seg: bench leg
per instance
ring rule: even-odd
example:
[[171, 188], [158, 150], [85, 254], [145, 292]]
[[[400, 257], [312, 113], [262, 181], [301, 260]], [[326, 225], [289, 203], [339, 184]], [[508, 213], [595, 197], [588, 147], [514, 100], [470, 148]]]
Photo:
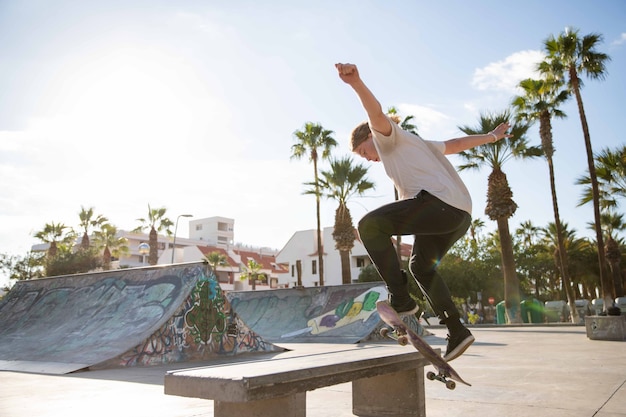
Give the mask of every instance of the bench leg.
[[306, 393], [304, 392], [284, 397], [240, 403], [217, 401], [214, 402], [214, 417], [275, 417], [279, 416], [290, 417], [305, 417], [306, 413]]
[[413, 369], [375, 377], [359, 379], [352, 382], [353, 414], [362, 417], [384, 416], [407, 417], [426, 417], [424, 382], [424, 371], [422, 367], [417, 369]]

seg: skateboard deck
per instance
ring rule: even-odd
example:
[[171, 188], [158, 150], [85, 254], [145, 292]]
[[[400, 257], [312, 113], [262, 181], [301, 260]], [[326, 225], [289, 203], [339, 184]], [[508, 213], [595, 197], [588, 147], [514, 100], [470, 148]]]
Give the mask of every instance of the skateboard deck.
[[390, 305], [387, 301], [377, 301], [376, 306], [377, 310], [382, 320], [391, 327], [393, 333], [389, 333], [390, 329], [385, 327], [380, 330], [381, 336], [397, 340], [399, 344], [404, 345], [411, 343], [432, 365], [437, 370], [436, 374], [430, 370], [427, 374], [428, 380], [437, 380], [445, 384], [447, 388], [453, 390], [456, 386], [455, 381], [471, 386], [468, 382], [464, 381], [454, 369], [427, 343], [404, 323], [397, 313]]

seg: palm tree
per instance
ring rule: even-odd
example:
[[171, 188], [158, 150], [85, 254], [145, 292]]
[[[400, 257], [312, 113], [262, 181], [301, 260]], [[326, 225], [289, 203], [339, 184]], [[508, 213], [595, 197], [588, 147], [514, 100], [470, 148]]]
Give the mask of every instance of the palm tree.
[[539, 245], [540, 239], [539, 235], [541, 228], [534, 225], [532, 221], [528, 220], [521, 223], [514, 233], [515, 238], [514, 242], [517, 270], [523, 273], [530, 284], [534, 282], [533, 288], [535, 296], [539, 299], [542, 282], [545, 278], [547, 271], [541, 255], [543, 251], [543, 245]]
[[479, 252], [479, 235], [480, 231], [485, 227], [484, 221], [480, 218], [476, 218], [471, 221], [469, 228], [469, 236], [465, 238], [465, 241], [469, 243], [470, 253], [470, 257], [475, 260], [478, 256]]
[[142, 224], [132, 231], [136, 233], [141, 233], [148, 229], [149, 229], [149, 247], [150, 245], [148, 261], [150, 265], [156, 265], [158, 260], [158, 233], [164, 231], [169, 237], [172, 233], [170, 228], [175, 224], [170, 219], [165, 217], [166, 208], [162, 208], [152, 209], [148, 204], [148, 215], [147, 219], [143, 218], [136, 219]]
[[[598, 182], [601, 210], [606, 209], [615, 209], [618, 205], [618, 198], [626, 199], [626, 145], [614, 149], [606, 148], [602, 149], [600, 153], [594, 157]], [[585, 186], [579, 205], [585, 204], [593, 200], [590, 176], [583, 176], [577, 179], [577, 184]]]
[[535, 244], [537, 239], [537, 235], [540, 230], [540, 228], [534, 225], [529, 219], [528, 221], [522, 222], [515, 232], [515, 235], [520, 237], [525, 246], [529, 247]]
[[85, 209], [82, 205], [79, 214], [80, 222], [80, 226], [83, 231], [83, 234], [80, 245], [81, 249], [88, 249], [90, 245], [89, 231], [91, 227], [97, 227], [102, 225], [108, 221], [108, 219], [102, 215], [98, 215], [94, 217], [94, 208], [92, 207]]
[[604, 270], [605, 266], [605, 257], [600, 214], [600, 199], [597, 178], [589, 129], [584, 109], [581, 93], [582, 82], [579, 77], [582, 73], [592, 80], [603, 80], [606, 76], [606, 64], [611, 60], [608, 55], [597, 51], [596, 46], [603, 41], [602, 35], [594, 33], [580, 37], [577, 29], [567, 28], [557, 37], [551, 36], [543, 43], [547, 54], [546, 60], [539, 64], [539, 70], [543, 73], [556, 78], [567, 79], [568, 86], [575, 96], [577, 104], [582, 127], [587, 156], [588, 167], [592, 190], [596, 237], [598, 245], [598, 257], [600, 281], [603, 289], [603, 296], [606, 309], [612, 304], [613, 296], [611, 290], [612, 286]]
[[34, 237], [49, 245], [47, 252], [47, 257], [49, 261], [56, 256], [58, 251], [58, 244], [72, 244], [75, 236], [72, 230], [67, 226], [62, 223], [56, 223], [52, 222], [45, 224], [43, 229], [35, 233]]
[[355, 195], [361, 195], [368, 190], [376, 188], [374, 184], [366, 178], [367, 168], [360, 164], [354, 165], [352, 157], [348, 156], [338, 159], [330, 159], [330, 170], [321, 172], [320, 186], [324, 195], [337, 201], [339, 205], [335, 214], [335, 222], [332, 235], [335, 241], [335, 247], [340, 253], [342, 277], [342, 284], [352, 283], [349, 253], [354, 246], [355, 230], [347, 203], [350, 198]]
[[213, 251], [206, 255], [203, 259], [205, 261], [210, 265], [217, 280], [218, 275], [217, 268], [219, 266], [223, 266], [227, 265], [227, 257], [223, 254], [217, 251]]
[[[616, 230], [621, 230], [622, 215], [612, 213], [619, 206], [617, 198], [626, 198], [626, 146], [616, 148], [613, 152], [610, 148], [603, 149], [595, 158], [600, 201], [602, 227], [606, 231], [607, 241], [605, 247], [606, 259], [612, 274], [613, 288], [616, 297], [624, 296], [624, 288], [619, 270], [619, 264], [621, 256], [621, 252], [612, 232]], [[585, 186], [579, 205], [592, 201], [592, 189], [589, 175], [577, 179], [577, 184]]]
[[300, 159], [305, 156], [309, 156], [309, 161], [313, 163], [316, 204], [317, 240], [317, 246], [319, 269], [319, 285], [324, 286], [323, 249], [323, 244], [321, 235], [320, 212], [320, 200], [318, 170], [318, 162], [321, 154], [321, 159], [328, 159], [332, 148], [338, 145], [337, 141], [332, 136], [334, 132], [323, 128], [320, 124], [315, 124], [311, 122], [306, 122], [302, 130], [295, 131], [293, 135], [298, 142], [291, 147], [292, 153], [291, 158]]
[[[529, 146], [525, 135], [529, 126], [516, 123], [511, 127], [512, 137], [497, 142], [483, 145], [462, 152], [458, 155], [468, 163], [459, 166], [459, 170], [478, 169], [488, 165], [492, 171], [488, 178], [487, 205], [484, 213], [492, 220], [497, 222], [501, 248], [504, 280], [506, 314], [510, 323], [521, 322], [520, 309], [520, 295], [519, 282], [515, 268], [515, 260], [508, 220], [516, 211], [517, 205], [512, 198], [512, 193], [506, 176], [502, 169], [503, 164], [511, 158], [527, 158], [536, 157], [541, 154], [540, 148], [535, 146]], [[500, 114], [481, 114], [478, 126], [474, 128], [467, 126], [459, 126], [460, 130], [469, 135], [491, 131], [501, 123], [509, 121], [511, 115], [509, 111], [505, 111]]]
[[255, 290], [256, 288], [256, 282], [260, 272], [263, 266], [257, 262], [253, 259], [248, 259], [247, 264], [242, 268], [246, 271], [241, 275], [242, 280], [247, 278], [252, 285], [252, 289]]
[[112, 257], [118, 258], [130, 252], [128, 245], [128, 241], [126, 238], [118, 236], [118, 228], [108, 223], [105, 223], [101, 225], [99, 230], [94, 231], [94, 238], [96, 246], [99, 250], [102, 250], [102, 264], [104, 270], [109, 270], [111, 266]]
[[[574, 279], [570, 279], [570, 284], [568, 289], [559, 260], [561, 257], [559, 251], [564, 250], [567, 254], [568, 260], [571, 254], [579, 253], [586, 243], [584, 239], [577, 238], [575, 229], [570, 229], [568, 223], [562, 223], [558, 228], [554, 222], [550, 222], [546, 227], [540, 229], [543, 236], [542, 242], [545, 250], [552, 255], [556, 269], [561, 274], [562, 286], [565, 291], [571, 311], [576, 311], [575, 302], [573, 307], [569, 301], [570, 295], [566, 292], [571, 291], [573, 293], [575, 288]], [[571, 271], [569, 271], [570, 266], [568, 261], [567, 268], [568, 266], [567, 277], [571, 277]], [[551, 284], [553, 288], [559, 288], [558, 281]], [[576, 315], [573, 315], [572, 321], [578, 323]], [[563, 248], [559, 247], [562, 243]], [[576, 295], [572, 295], [575, 299]]]
[[[558, 247], [558, 262], [571, 311], [575, 311], [575, 296], [569, 275], [567, 253], [564, 247], [556, 188], [555, 176], [553, 160], [554, 150], [551, 121], [552, 118], [566, 118], [565, 113], [560, 110], [559, 106], [566, 102], [570, 95], [568, 90], [564, 89], [562, 80], [546, 75], [545, 79], [540, 80], [526, 79], [518, 83], [525, 95], [515, 97], [512, 103], [516, 113], [516, 119], [523, 122], [533, 123], [538, 120], [542, 149], [548, 165], [553, 211], [555, 222]], [[571, 315], [572, 322], [578, 322], [576, 315]]]

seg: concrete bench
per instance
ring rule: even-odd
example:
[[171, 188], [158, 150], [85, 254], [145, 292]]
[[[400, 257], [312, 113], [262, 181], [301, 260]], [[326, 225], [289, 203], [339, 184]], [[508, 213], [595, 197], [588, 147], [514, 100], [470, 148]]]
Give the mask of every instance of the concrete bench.
[[425, 417], [424, 366], [430, 363], [419, 353], [411, 348], [402, 348], [397, 346], [373, 345], [349, 348], [345, 350], [301, 355], [291, 352], [263, 360], [230, 363], [184, 370], [170, 371], [166, 374], [164, 384], [165, 394], [214, 400], [214, 417], [306, 417], [306, 392], [319, 388], [352, 381], [352, 410], [355, 415], [363, 417], [387, 415], [402, 417]]

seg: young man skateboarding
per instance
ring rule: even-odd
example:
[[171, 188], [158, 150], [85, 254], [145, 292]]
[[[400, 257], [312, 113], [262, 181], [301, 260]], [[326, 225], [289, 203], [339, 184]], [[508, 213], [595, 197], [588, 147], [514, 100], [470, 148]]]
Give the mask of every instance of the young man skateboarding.
[[391, 238], [396, 235], [414, 235], [414, 240], [409, 269], [435, 312], [448, 329], [448, 342], [444, 359], [449, 362], [461, 355], [474, 341], [473, 334], [460, 322], [460, 315], [450, 296], [449, 289], [437, 271], [438, 263], [455, 242], [465, 234], [471, 222], [471, 198], [467, 189], [453, 166], [444, 155], [455, 153], [512, 136], [505, 132], [511, 127], [508, 123], [503, 123], [487, 134], [460, 137], [441, 142], [426, 141], [416, 135], [403, 130], [384, 113], [380, 103], [361, 79], [356, 65], [338, 63], [336, 67], [340, 79], [351, 86], [359, 98], [367, 114], [368, 120], [355, 128], [351, 136], [351, 150], [369, 161], [382, 162], [387, 175], [391, 178], [399, 194], [399, 200], [367, 213], [360, 221], [358, 227], [360, 237], [372, 261], [388, 288], [391, 306], [401, 315], [415, 314], [419, 308], [409, 294], [406, 275], [401, 269]]

